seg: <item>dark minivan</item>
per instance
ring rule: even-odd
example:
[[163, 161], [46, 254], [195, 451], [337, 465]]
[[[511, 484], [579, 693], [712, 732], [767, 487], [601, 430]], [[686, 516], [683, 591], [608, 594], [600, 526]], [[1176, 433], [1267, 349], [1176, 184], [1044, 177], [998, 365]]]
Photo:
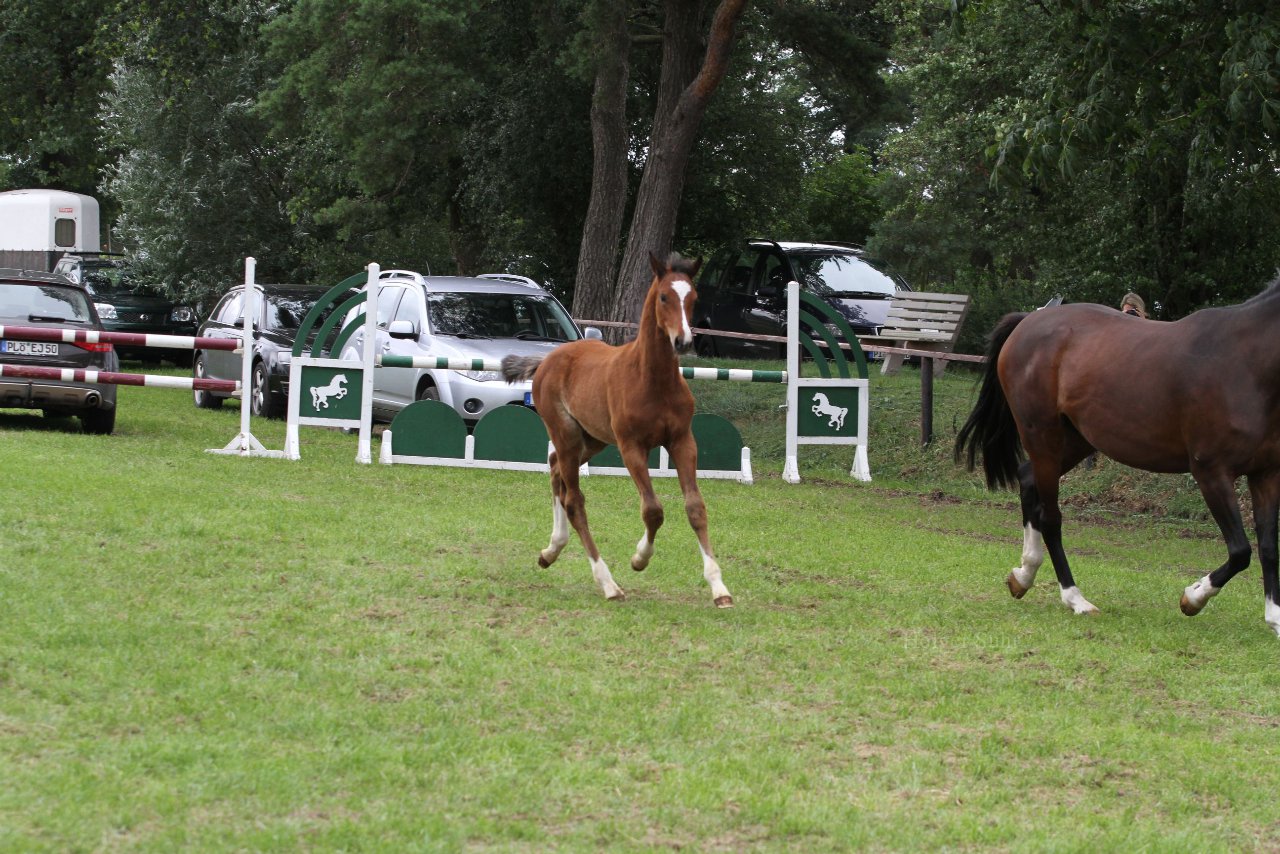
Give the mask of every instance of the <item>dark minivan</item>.
[[[890, 302], [898, 291], [911, 289], [901, 280], [866, 259], [862, 250], [850, 244], [785, 242], [755, 239], [741, 247], [726, 249], [715, 254], [703, 269], [698, 282], [698, 302], [695, 308], [695, 326], [719, 331], [781, 337], [786, 335], [786, 283], [795, 279], [806, 290], [822, 297], [845, 317], [856, 334], [876, 335], [885, 321]], [[778, 358], [785, 355], [785, 343], [704, 335], [697, 336], [697, 351], [704, 356]]]

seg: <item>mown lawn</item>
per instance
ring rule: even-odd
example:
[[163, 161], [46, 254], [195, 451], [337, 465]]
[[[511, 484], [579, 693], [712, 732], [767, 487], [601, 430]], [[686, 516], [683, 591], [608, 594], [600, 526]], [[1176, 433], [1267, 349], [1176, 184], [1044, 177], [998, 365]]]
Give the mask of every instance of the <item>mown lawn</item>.
[[[780, 482], [780, 453], [754, 450], [757, 484], [705, 482], [712, 537], [737, 607], [716, 610], [674, 482], [657, 485], [669, 511], [653, 564], [642, 575], [625, 566], [642, 526], [627, 479], [594, 476], [585, 482], [593, 530], [629, 600], [613, 605], [599, 597], [576, 539], [552, 569], [533, 561], [550, 534], [549, 496], [545, 476], [354, 463], [355, 439], [332, 431], [303, 429], [302, 461], [214, 456], [237, 433], [238, 415], [194, 410], [185, 392], [124, 388], [116, 436], [79, 434], [34, 416], [0, 412], [0, 850], [1274, 850], [1279, 824], [1280, 641], [1265, 628], [1256, 566], [1232, 583], [1198, 618], [1177, 612], [1181, 588], [1223, 559], [1224, 547], [1190, 508], [1185, 514], [1133, 510], [1142, 482], [1068, 525], [1068, 544], [1082, 591], [1103, 611], [1092, 619], [1073, 616], [1060, 602], [1047, 565], [1036, 587], [1020, 603], [1002, 585], [1021, 548], [1013, 495], [989, 496], [949, 460], [950, 413], [967, 405], [971, 379], [948, 375], [940, 387], [939, 441], [924, 451], [905, 436], [918, 412], [914, 374], [873, 382], [872, 482], [846, 478], [850, 459], [802, 456], [803, 484]], [[1124, 477], [1106, 460], [1071, 486], [1086, 504], [1090, 485]], [[766, 418], [741, 405], [749, 443], [771, 441]], [[283, 446], [283, 424], [254, 421], [255, 434], [271, 448]]]

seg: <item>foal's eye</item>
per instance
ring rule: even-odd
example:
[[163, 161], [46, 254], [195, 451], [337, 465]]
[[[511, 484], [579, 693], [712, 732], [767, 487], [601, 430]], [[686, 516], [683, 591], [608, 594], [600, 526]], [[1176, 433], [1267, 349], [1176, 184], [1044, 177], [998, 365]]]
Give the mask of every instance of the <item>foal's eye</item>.
[[660, 295], [659, 299], [661, 303], [666, 303], [667, 301], [667, 297], [665, 294], [661, 294], [663, 295]]

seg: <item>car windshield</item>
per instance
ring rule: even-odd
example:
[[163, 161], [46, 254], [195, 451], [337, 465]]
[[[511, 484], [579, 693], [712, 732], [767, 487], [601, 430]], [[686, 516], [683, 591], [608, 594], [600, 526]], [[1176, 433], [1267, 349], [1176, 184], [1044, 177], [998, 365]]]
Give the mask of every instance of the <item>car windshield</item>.
[[[315, 304], [320, 295], [276, 294], [267, 296], [266, 315], [266, 329], [273, 330], [296, 331], [299, 327], [302, 320]], [[315, 329], [319, 327], [323, 317], [317, 321]], [[326, 314], [332, 311], [332, 304]]]
[[83, 283], [92, 295], [103, 295], [123, 293], [130, 293], [141, 296], [164, 297], [163, 293], [156, 288], [138, 279], [126, 268], [114, 265], [86, 267], [83, 273]]
[[825, 296], [883, 295], [892, 297], [897, 289], [893, 279], [858, 257], [849, 253], [803, 254], [791, 254], [791, 262], [804, 287], [817, 294]]
[[455, 293], [430, 293], [427, 298], [430, 327], [435, 333], [460, 337], [505, 338], [557, 341], [570, 341], [578, 338], [577, 331], [561, 306], [549, 296], [535, 294]]

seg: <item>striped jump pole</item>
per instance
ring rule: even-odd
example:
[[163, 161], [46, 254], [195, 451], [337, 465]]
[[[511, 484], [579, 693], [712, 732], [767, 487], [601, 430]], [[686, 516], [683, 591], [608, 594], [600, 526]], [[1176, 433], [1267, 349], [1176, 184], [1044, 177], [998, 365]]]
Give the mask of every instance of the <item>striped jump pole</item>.
[[[501, 361], [492, 359], [467, 359], [443, 357], [418, 357], [381, 355], [376, 357], [376, 364], [383, 367], [392, 367], [470, 371], [501, 371]], [[787, 383], [788, 373], [782, 370], [759, 370], [701, 367], [680, 367], [681, 375], [687, 379], [773, 383]]]
[[70, 369], [25, 365], [0, 364], [0, 375], [36, 379], [46, 379], [73, 382], [187, 389], [196, 389], [227, 392], [239, 392], [242, 385], [237, 381], [122, 373], [87, 369]]
[[0, 339], [69, 343], [109, 344], [138, 347], [153, 347], [173, 349], [205, 349], [241, 352], [241, 342], [236, 339], [223, 339], [200, 337], [137, 333], [127, 333], [92, 330], [81, 330], [7, 325], [0, 325]]

